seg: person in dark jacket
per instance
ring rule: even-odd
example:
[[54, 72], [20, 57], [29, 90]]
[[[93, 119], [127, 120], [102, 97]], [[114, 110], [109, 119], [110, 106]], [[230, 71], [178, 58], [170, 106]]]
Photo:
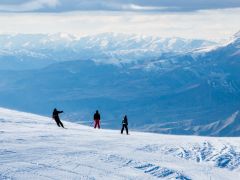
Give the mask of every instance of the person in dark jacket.
[[93, 118], [95, 123], [94, 128], [98, 127], [100, 130], [100, 115], [97, 109], [96, 112], [97, 113], [95, 113]]
[[126, 115], [125, 114], [123, 121], [122, 122], [122, 126], [121, 133], [122, 135], [125, 128], [126, 130], [127, 136], [128, 134], [128, 120]]
[[63, 124], [60, 120], [59, 115], [61, 113], [63, 113], [63, 111], [58, 111], [55, 107], [52, 114], [52, 118], [56, 121], [56, 123], [59, 127], [63, 127], [64, 128]]

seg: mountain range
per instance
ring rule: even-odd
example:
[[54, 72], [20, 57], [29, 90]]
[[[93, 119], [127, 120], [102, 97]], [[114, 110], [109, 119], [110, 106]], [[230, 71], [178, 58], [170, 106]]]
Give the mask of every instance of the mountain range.
[[110, 33], [105, 33], [92, 36], [77, 37], [66, 33], [60, 33], [56, 34], [32, 34], [0, 35], [0, 69], [25, 69], [40, 68], [55, 62], [79, 60], [94, 60], [95, 62], [112, 63], [118, 64], [121, 63], [127, 63], [142, 60], [159, 58], [158, 57], [167, 52], [176, 53], [192, 51], [194, 49], [217, 44], [213, 42], [204, 40], [189, 40], [181, 38], [164, 38], [148, 36], [133, 35]]
[[128, 114], [131, 128], [144, 131], [160, 133], [205, 135], [216, 136], [240, 136], [240, 117], [239, 113], [240, 101], [240, 82], [239, 78], [240, 70], [240, 36], [237, 32], [228, 43], [222, 44], [201, 40], [186, 40], [179, 38], [160, 38], [109, 33], [79, 38], [66, 34], [48, 35], [1, 35], [0, 40], [1, 44], [0, 59], [1, 66], [0, 75], [0, 105], [6, 107], [32, 112], [44, 115], [50, 115], [52, 109], [56, 107], [65, 111], [63, 118], [91, 126], [93, 112], [98, 109], [102, 115], [102, 126], [109, 128], [119, 128], [123, 115]]

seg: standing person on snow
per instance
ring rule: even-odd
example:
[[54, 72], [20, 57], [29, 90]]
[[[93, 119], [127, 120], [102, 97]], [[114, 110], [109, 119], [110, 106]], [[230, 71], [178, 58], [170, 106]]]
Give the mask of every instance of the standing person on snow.
[[126, 132], [128, 136], [128, 120], [126, 115], [125, 114], [123, 121], [122, 122], [122, 126], [121, 133], [122, 135], [125, 127], [126, 131]]
[[100, 130], [100, 115], [97, 109], [96, 112], [97, 113], [95, 113], [93, 118], [95, 122], [94, 129], [95, 127], [96, 129], [97, 125]]
[[59, 127], [63, 127], [64, 128], [63, 124], [60, 120], [59, 115], [61, 113], [63, 113], [63, 111], [58, 111], [55, 107], [52, 114], [52, 117], [56, 122]]

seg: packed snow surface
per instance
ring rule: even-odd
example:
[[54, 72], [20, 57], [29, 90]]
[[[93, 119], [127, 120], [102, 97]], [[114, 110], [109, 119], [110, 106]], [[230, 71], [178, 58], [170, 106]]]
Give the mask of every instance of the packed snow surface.
[[19, 180], [34, 179], [53, 179], [57, 180], [64, 179], [107, 179], [111, 180], [124, 179], [213, 179], [219, 180], [222, 179], [240, 179], [240, 137], [230, 138], [207, 137], [191, 136], [180, 136], [143, 133], [130, 131], [130, 135], [121, 135], [119, 131], [114, 130], [94, 129], [90, 127], [63, 121], [67, 129], [59, 128], [51, 118], [20, 112], [0, 108], [0, 179], [15, 179]]

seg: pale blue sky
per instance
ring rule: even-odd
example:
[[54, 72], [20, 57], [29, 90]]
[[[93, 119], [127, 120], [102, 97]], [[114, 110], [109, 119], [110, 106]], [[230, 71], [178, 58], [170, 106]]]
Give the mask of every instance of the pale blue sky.
[[81, 36], [109, 32], [138, 34], [143, 35], [149, 35], [165, 37], [176, 37], [206, 39], [218, 41], [228, 38], [235, 33], [240, 30], [240, 0], [0, 0], [0, 34], [9, 33], [55, 33], [64, 32]]

